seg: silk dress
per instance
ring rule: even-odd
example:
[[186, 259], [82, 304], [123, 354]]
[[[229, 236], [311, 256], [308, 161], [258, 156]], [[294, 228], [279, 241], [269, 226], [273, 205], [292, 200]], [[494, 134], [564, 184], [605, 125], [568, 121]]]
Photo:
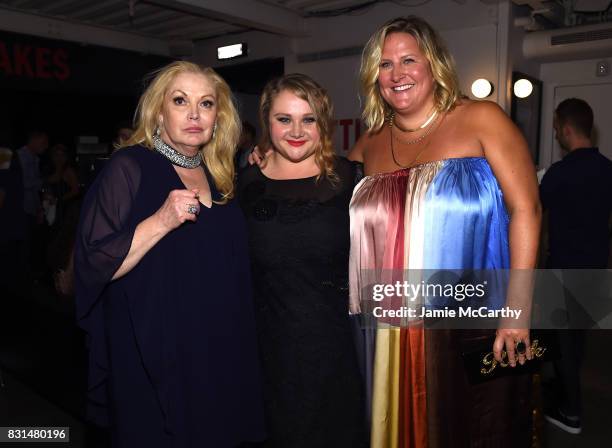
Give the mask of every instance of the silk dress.
[[[387, 271], [391, 277], [426, 269], [467, 269], [500, 270], [509, 269], [508, 216], [500, 187], [486, 159], [478, 156], [435, 161], [392, 172], [367, 176], [355, 187], [350, 207], [351, 224], [350, 291], [352, 309], [358, 309], [363, 304], [365, 287], [373, 275], [385, 283], [396, 278], [381, 278]], [[461, 355], [463, 345], [480, 338], [493, 336], [495, 330], [430, 330], [416, 318], [409, 326], [383, 325], [365, 330], [366, 377], [370, 415], [371, 446], [375, 448], [517, 446], [528, 446], [530, 433], [529, 380], [526, 376], [510, 376], [475, 385], [469, 383], [464, 371]], [[491, 305], [502, 306], [498, 296]]]

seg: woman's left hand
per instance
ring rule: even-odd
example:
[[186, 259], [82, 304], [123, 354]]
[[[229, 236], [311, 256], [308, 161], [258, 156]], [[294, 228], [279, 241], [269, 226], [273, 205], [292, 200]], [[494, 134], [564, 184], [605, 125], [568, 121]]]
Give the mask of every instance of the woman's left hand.
[[[493, 346], [493, 351], [496, 361], [500, 363], [504, 361], [503, 357], [504, 345], [508, 362], [511, 367], [515, 367], [517, 359], [522, 366], [527, 360], [532, 360], [532, 358], [529, 329], [497, 329], [496, 336]], [[525, 344], [521, 354], [517, 349], [517, 347], [521, 342]]]
[[267, 155], [273, 151], [271, 147], [264, 152], [257, 144], [251, 152], [248, 157], [248, 161], [249, 165], [255, 164], [261, 168], [264, 166], [266, 159]]

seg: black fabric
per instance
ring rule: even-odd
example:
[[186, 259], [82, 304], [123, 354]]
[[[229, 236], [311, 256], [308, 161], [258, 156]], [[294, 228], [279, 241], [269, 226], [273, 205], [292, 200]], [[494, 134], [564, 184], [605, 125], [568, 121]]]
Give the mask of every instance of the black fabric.
[[580, 373], [582, 361], [584, 355], [585, 337], [585, 330], [572, 329], [574, 330], [565, 330], [556, 332], [562, 353], [562, 357], [554, 362], [554, 367], [556, 376], [559, 382], [559, 391], [556, 396], [557, 401], [556, 403], [565, 415], [575, 417], [580, 417], [582, 413], [580, 377]]
[[609, 220], [612, 209], [612, 162], [600, 153], [597, 148], [583, 148], [571, 151], [561, 161], [554, 163], [546, 173], [540, 185], [540, 196], [544, 209], [549, 210], [549, 259], [547, 264], [549, 268], [605, 268], [607, 264], [610, 238]]
[[338, 158], [336, 164], [339, 181], [335, 186], [324, 178], [317, 182], [315, 177], [292, 180], [274, 180], [266, 178], [255, 165], [242, 172], [239, 181], [239, 199], [247, 219], [251, 254], [259, 341], [264, 373], [265, 404], [269, 438], [266, 446], [287, 448], [306, 447], [365, 447], [365, 427], [363, 393], [348, 311], [349, 204], [355, 179], [355, 167], [351, 162]]
[[[77, 322], [87, 333], [90, 352], [89, 393], [89, 415], [97, 424], [111, 424], [113, 446], [182, 447], [232, 447], [243, 441], [263, 439], [263, 411], [250, 282], [245, 224], [237, 204], [202, 206], [197, 223], [186, 223], [169, 233], [151, 249], [129, 273], [114, 282], [110, 280], [127, 255], [137, 225], [158, 210], [171, 190], [185, 188], [170, 162], [156, 152], [140, 147], [118, 150], [97, 178], [84, 200], [75, 249]], [[214, 201], [221, 199], [208, 172], [206, 172]]]

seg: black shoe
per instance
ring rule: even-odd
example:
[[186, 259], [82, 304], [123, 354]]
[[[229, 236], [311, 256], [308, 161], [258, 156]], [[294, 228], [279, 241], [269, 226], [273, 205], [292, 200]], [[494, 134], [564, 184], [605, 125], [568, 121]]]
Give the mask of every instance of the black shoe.
[[575, 435], [580, 434], [582, 430], [579, 417], [569, 417], [565, 415], [562, 411], [557, 408], [555, 408], [545, 412], [544, 416], [546, 420], [561, 429], [571, 434]]

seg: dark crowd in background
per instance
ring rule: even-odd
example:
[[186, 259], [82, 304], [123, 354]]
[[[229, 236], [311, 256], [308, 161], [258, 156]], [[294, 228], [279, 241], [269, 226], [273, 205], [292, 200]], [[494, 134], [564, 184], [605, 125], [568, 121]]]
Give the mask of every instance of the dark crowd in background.
[[75, 137], [73, 141], [53, 141], [44, 129], [33, 129], [27, 132], [23, 145], [16, 149], [4, 147], [0, 150], [2, 165], [0, 172], [0, 272], [3, 290], [8, 291], [10, 296], [27, 297], [31, 295], [31, 288], [41, 285], [52, 286], [59, 300], [68, 300], [73, 294], [72, 278], [73, 246], [81, 200], [87, 189], [108, 158], [132, 133], [130, 122], [116, 124], [113, 142], [103, 143], [91, 139]]

